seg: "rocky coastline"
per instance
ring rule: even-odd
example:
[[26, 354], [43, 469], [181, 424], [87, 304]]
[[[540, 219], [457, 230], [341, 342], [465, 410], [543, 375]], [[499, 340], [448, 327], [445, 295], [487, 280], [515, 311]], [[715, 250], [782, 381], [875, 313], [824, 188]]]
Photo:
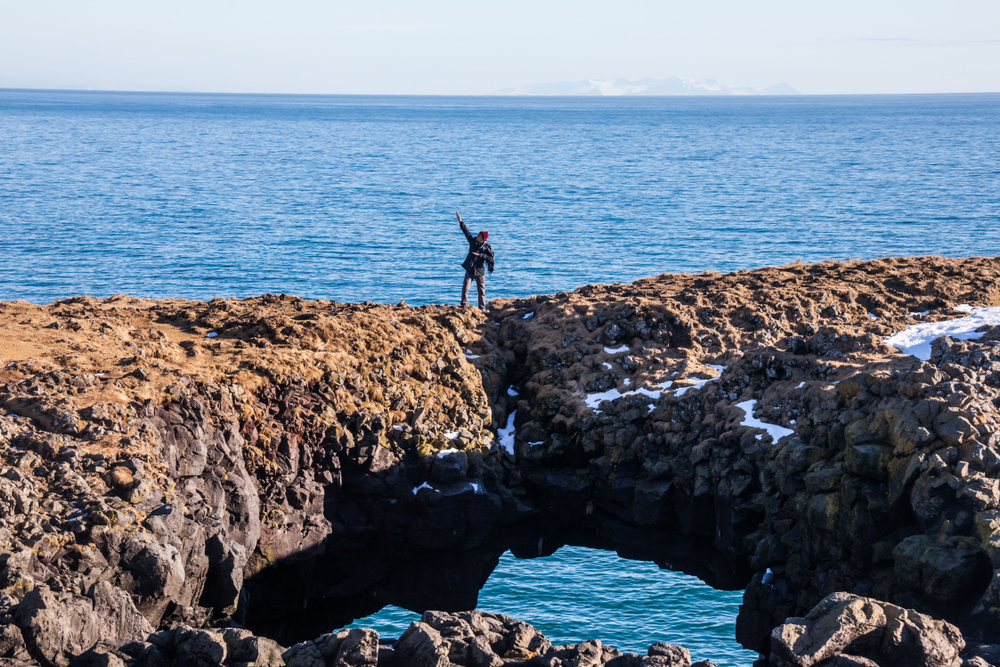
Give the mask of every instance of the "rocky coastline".
[[[698, 576], [714, 587], [745, 591], [735, 639], [771, 665], [1000, 665], [1000, 327], [985, 326], [969, 340], [939, 337], [923, 360], [900, 352], [886, 340], [911, 326], [968, 317], [970, 308], [1000, 307], [1000, 259], [891, 258], [867, 262], [799, 264], [726, 274], [664, 275], [625, 285], [591, 285], [566, 293], [492, 302], [488, 315], [455, 307], [334, 303], [280, 295], [203, 302], [79, 297], [46, 305], [0, 302], [0, 663], [11, 665], [290, 665], [667, 667], [693, 664], [683, 647], [654, 643], [646, 656], [618, 652], [598, 641], [555, 647], [528, 623], [475, 611], [478, 591], [506, 549], [523, 558], [546, 555], [567, 544], [606, 549]], [[389, 603], [424, 613], [401, 638], [381, 638], [372, 630], [335, 630]]]

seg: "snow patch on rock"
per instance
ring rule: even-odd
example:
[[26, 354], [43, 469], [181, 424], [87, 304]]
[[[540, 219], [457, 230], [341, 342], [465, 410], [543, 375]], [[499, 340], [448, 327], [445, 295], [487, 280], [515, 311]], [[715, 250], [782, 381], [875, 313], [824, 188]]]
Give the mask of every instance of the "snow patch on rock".
[[[753, 417], [753, 412], [756, 402], [755, 400], [748, 400], [735, 405], [745, 412], [745, 418], [740, 425], [764, 430], [770, 435], [772, 442], [776, 443], [780, 438], [795, 434], [793, 430], [778, 425], [765, 423]], [[759, 434], [755, 436], [758, 440], [762, 439], [762, 435]]]
[[514, 454], [514, 433], [515, 429], [514, 422], [516, 410], [511, 412], [506, 423], [506, 427], [502, 429], [498, 429], [498, 435], [500, 439], [500, 444], [512, 457]]
[[708, 365], [711, 369], [718, 371], [720, 375], [707, 379], [699, 380], [696, 384], [680, 388], [674, 394], [679, 397], [692, 390], [698, 390], [706, 384], [719, 378], [726, 367], [717, 365]]
[[903, 352], [923, 360], [929, 360], [931, 355], [931, 343], [944, 335], [960, 340], [974, 340], [982, 337], [985, 332], [977, 332], [976, 329], [986, 326], [1000, 326], [1000, 308], [973, 308], [967, 304], [954, 307], [956, 311], [971, 313], [968, 316], [941, 322], [925, 322], [914, 325], [888, 338], [885, 343]]
[[656, 389], [641, 387], [629, 392], [623, 393], [614, 388], [607, 391], [587, 395], [584, 400], [587, 406], [594, 410], [596, 414], [601, 412], [595, 409], [605, 400], [613, 401], [624, 396], [639, 394], [647, 396], [655, 400], [660, 398], [664, 390], [672, 386], [673, 382], [669, 381], [661, 385]]

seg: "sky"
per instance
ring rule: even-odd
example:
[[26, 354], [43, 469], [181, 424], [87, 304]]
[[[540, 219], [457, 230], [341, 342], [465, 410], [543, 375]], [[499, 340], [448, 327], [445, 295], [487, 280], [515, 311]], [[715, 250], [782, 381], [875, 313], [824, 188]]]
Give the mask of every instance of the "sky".
[[546, 82], [619, 78], [713, 78], [725, 84], [760, 88], [783, 82], [811, 94], [1000, 92], [1000, 0], [941, 0], [804, 2], [581, 0], [511, 0], [490, 3], [467, 0], [376, 0], [343, 2], [327, 0], [174, 0], [156, 3], [132, 0], [0, 0], [0, 88], [40, 88], [222, 92], [353, 94], [490, 94], [508, 87]]

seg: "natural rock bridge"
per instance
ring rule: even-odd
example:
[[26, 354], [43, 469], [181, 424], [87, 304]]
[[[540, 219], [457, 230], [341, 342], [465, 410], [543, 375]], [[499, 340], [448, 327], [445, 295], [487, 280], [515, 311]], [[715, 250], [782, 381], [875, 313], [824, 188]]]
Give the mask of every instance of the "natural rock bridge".
[[[546, 555], [566, 543], [610, 550], [699, 576], [713, 587], [746, 590], [736, 633], [742, 645], [791, 664], [815, 664], [852, 651], [889, 665], [915, 646], [950, 646], [935, 665], [990, 659], [990, 644], [1000, 641], [1000, 434], [1000, 331], [988, 328], [971, 340], [940, 339], [925, 362], [886, 347], [885, 338], [918, 322], [963, 317], [955, 305], [998, 306], [997, 260], [921, 259], [771, 268], [734, 274], [666, 275], [628, 285], [588, 286], [575, 292], [494, 303], [489, 318], [454, 308], [338, 304], [278, 296], [207, 302], [73, 299], [48, 306], [0, 303], [0, 416], [2, 539], [5, 545], [0, 616], [9, 657], [60, 665], [97, 644], [138, 664], [181, 662], [197, 641], [228, 645], [230, 663], [253, 641], [271, 648], [241, 662], [279, 663], [281, 652], [261, 637], [286, 646], [315, 639], [390, 603], [418, 611], [473, 609], [478, 591], [506, 549], [521, 557]], [[470, 615], [448, 660], [473, 667], [499, 660], [580, 660], [587, 647], [559, 656], [529, 637]], [[438, 654], [457, 617], [430, 617], [419, 642], [411, 635], [394, 654], [359, 634], [308, 649], [330, 664], [420, 660]], [[869, 623], [838, 647], [812, 637], [848, 609]], [[871, 642], [872, 632], [898, 626], [923, 639]], [[837, 590], [859, 596], [835, 598], [804, 621], [790, 623]], [[189, 628], [236, 626], [231, 639]], [[600, 650], [588, 665], [620, 659]]]

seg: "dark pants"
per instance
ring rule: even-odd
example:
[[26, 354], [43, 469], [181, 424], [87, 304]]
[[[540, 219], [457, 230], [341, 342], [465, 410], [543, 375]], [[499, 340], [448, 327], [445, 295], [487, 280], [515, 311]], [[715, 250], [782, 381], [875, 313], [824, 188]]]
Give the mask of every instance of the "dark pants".
[[475, 275], [467, 270], [463, 283], [461, 301], [461, 305], [467, 305], [468, 301], [468, 294], [471, 281], [475, 280], [477, 287], [479, 308], [485, 309], [486, 305], [485, 292], [485, 275]]

